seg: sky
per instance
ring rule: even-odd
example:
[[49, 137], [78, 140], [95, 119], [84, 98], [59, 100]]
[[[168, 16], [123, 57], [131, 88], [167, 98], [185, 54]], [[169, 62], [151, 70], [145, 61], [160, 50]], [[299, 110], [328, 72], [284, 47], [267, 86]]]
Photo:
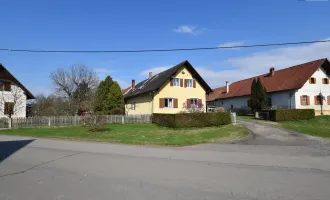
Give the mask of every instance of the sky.
[[[129, 0], [111, 1], [59, 0], [55, 1], [33, 0], [28, 1], [8, 0], [0, 0], [1, 15], [0, 20], [0, 48], [17, 49], [62, 50], [127, 50], [207, 47], [225, 46], [321, 40], [330, 39], [330, 2], [326, 1], [280, 0], [225, 0], [221, 1], [215, 0], [194, 1], [190, 0]], [[157, 73], [183, 61], [188, 60], [197, 70], [212, 88], [223, 86], [227, 80], [231, 82], [268, 72], [270, 67], [279, 69], [321, 58], [330, 57], [330, 43], [320, 43], [315, 44], [288, 46], [212, 50], [206, 51], [194, 51], [139, 53], [92, 53], [88, 54], [68, 53], [32, 53], [0, 51], [0, 62], [23, 84], [35, 95], [41, 93], [48, 95], [53, 91], [54, 87], [48, 75], [57, 68], [64, 68], [76, 64], [83, 64], [95, 70], [100, 79], [104, 79], [108, 75], [118, 82], [122, 88], [129, 86], [132, 79], [140, 81], [148, 77], [149, 71]]]

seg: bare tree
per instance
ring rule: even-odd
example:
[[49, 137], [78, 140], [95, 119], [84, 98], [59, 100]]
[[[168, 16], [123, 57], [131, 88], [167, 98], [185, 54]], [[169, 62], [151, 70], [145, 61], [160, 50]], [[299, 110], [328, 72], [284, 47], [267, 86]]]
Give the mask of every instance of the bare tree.
[[20, 115], [20, 113], [23, 113], [25, 117], [26, 107], [26, 96], [24, 92], [20, 87], [13, 83], [7, 83], [0, 86], [1, 91], [2, 91], [0, 95], [0, 110], [3, 115], [7, 115], [10, 118], [16, 115]]
[[32, 113], [30, 113], [34, 116], [56, 116], [65, 115], [66, 113], [64, 100], [55, 96], [56, 95], [45, 96], [41, 94], [39, 95], [37, 95], [33, 101], [31, 103]]
[[94, 91], [98, 85], [99, 81], [97, 76], [93, 69], [91, 69], [84, 65], [73, 65], [68, 68], [59, 68], [50, 74], [50, 78], [55, 86], [56, 88], [56, 94], [61, 97], [65, 100], [66, 110], [68, 114], [73, 115], [77, 114], [79, 108], [88, 101], [93, 99], [92, 95]]

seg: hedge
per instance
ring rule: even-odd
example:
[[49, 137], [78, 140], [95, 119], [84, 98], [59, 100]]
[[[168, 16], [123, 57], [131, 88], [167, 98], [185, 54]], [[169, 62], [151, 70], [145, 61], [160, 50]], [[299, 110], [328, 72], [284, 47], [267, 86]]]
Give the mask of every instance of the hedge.
[[275, 121], [289, 121], [302, 120], [306, 120], [313, 119], [315, 116], [315, 110], [313, 109], [279, 109], [277, 110], [270, 110], [268, 111], [269, 113], [270, 120]]
[[206, 127], [223, 125], [230, 124], [231, 122], [230, 112], [216, 112], [214, 113], [189, 113], [167, 114], [153, 114], [152, 117], [152, 122], [157, 124], [163, 126], [174, 128], [178, 128], [199, 127]]

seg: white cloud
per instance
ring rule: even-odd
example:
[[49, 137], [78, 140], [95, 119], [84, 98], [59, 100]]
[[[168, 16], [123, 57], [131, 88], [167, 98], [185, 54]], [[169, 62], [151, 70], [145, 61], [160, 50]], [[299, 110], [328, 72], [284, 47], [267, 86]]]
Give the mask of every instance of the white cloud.
[[228, 59], [226, 62], [232, 65], [244, 70], [253, 72], [264, 73], [271, 67], [275, 67], [275, 69], [280, 69], [311, 61], [316, 59], [325, 58], [330, 56], [330, 43], [316, 43], [307, 45], [278, 48], [277, 48], [263, 52], [256, 52], [246, 56]]
[[205, 67], [197, 67], [196, 69], [198, 72], [202, 77], [210, 86], [212, 88], [223, 86], [224, 86], [226, 81], [232, 82], [246, 78], [253, 76], [254, 74], [247, 72], [243, 70], [239, 69], [228, 70], [218, 71]]
[[214, 67], [197, 67], [196, 69], [200, 74], [207, 82], [212, 88], [217, 87], [224, 86], [226, 81], [232, 82], [241, 80], [247, 78], [266, 73], [268, 72], [270, 67], [275, 67], [275, 70], [277, 70], [289, 67], [311, 61], [323, 58], [330, 58], [330, 43], [315, 43], [313, 44], [280, 48], [276, 48], [262, 52], [260, 51], [250, 54], [246, 56], [231, 58], [226, 60], [221, 64], [224, 66], [231, 66], [233, 69], [225, 70], [214, 70]]
[[152, 68], [145, 70], [140, 73], [141, 76], [145, 76], [145, 77], [149, 76], [149, 72], [152, 72], [153, 75], [157, 74], [170, 68], [174, 66], [175, 65], [167, 65], [163, 66], [160, 66]]
[[[230, 42], [224, 43], [218, 46], [219, 47], [226, 47], [239, 46], [243, 46], [245, 44], [244, 41], [238, 41], [234, 42]], [[237, 50], [240, 48], [232, 48]]]
[[179, 26], [173, 30], [174, 32], [178, 33], [182, 33], [195, 35], [203, 33], [203, 30], [204, 32], [205, 28], [198, 28], [198, 26], [182, 25], [183, 26]]
[[[215, 67], [232, 67], [225, 70], [217, 69], [213, 66], [195, 66], [196, 69], [206, 82], [213, 88], [223, 86], [225, 85], [225, 81], [233, 82], [258, 75], [268, 73], [270, 67], [274, 67], [277, 70], [289, 67], [311, 61], [323, 58], [327, 58], [330, 59], [330, 43], [314, 43], [314, 44], [295, 46], [278, 48], [274, 48], [270, 50], [260, 51], [246, 55], [247, 56], [229, 58]], [[140, 74], [147, 77], [150, 70], [154, 74], [169, 68], [172, 66], [168, 66], [164, 66], [152, 68], [144, 71]]]

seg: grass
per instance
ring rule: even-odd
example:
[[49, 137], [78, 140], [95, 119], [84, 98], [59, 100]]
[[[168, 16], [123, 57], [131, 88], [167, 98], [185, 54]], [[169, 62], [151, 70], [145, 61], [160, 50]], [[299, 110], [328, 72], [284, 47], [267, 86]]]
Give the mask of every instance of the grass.
[[13, 135], [28, 136], [46, 138], [53, 138], [77, 140], [95, 141], [116, 143], [135, 144], [145, 144], [160, 145], [181, 146], [205, 143], [211, 143], [223, 141], [229, 141], [247, 137], [249, 134], [248, 130], [244, 127], [239, 125], [228, 125], [216, 127], [181, 129], [173, 129], [152, 124], [112, 124], [106, 126], [106, 131], [102, 132], [89, 132], [87, 127], [68, 127], [46, 128], [35, 128], [15, 129], [1, 130], [0, 134]]
[[313, 136], [322, 137], [328, 139], [330, 139], [330, 116], [316, 116], [314, 119], [310, 120], [293, 121], [281, 122], [278, 124], [284, 128], [300, 133], [309, 135]]

